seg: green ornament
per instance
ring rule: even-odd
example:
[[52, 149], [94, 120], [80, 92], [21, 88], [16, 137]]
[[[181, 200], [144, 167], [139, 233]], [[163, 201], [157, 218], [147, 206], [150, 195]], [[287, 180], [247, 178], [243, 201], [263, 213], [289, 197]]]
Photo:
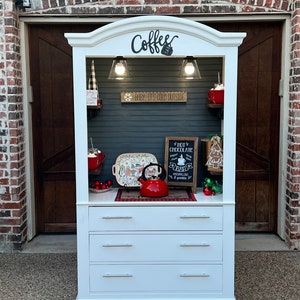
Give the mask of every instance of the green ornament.
[[221, 192], [220, 191], [220, 186], [218, 185], [214, 185], [212, 188], [213, 191], [217, 193]]
[[212, 181], [210, 178], [206, 178], [206, 183], [210, 185], [211, 185]]

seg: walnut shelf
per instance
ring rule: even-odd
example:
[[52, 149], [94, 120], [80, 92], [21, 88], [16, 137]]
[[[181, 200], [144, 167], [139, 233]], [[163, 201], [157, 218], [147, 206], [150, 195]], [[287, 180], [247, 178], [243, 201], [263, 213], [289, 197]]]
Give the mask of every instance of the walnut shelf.
[[218, 117], [222, 120], [223, 120], [224, 110], [224, 104], [217, 104], [209, 102], [208, 104], [207, 102], [207, 107], [211, 109], [214, 109], [216, 112]]
[[87, 106], [87, 115], [89, 119], [93, 118], [97, 116], [98, 111], [102, 109], [102, 103], [101, 105], [93, 106]]
[[102, 105], [98, 105], [96, 106], [87, 106], [87, 109], [95, 110], [103, 108], [102, 107]]
[[219, 104], [211, 103], [207, 103], [207, 107], [211, 108], [215, 108], [220, 109], [224, 107], [224, 104]]

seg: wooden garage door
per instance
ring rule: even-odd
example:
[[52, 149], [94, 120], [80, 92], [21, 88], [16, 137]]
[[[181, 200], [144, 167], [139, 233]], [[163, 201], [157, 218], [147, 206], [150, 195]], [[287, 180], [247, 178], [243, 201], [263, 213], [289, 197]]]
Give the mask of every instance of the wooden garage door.
[[236, 31], [247, 32], [247, 36], [239, 49], [238, 92], [237, 132], [236, 189], [236, 231], [259, 231], [276, 232], [277, 208], [279, 131], [279, 120], [280, 108], [279, 85], [281, 65], [281, 45], [282, 23], [270, 23], [241, 23], [216, 25], [215, 27], [222, 31]]
[[32, 120], [33, 125], [36, 199], [37, 211], [37, 232], [76, 232], [76, 212], [75, 197], [76, 187], [75, 182], [73, 102], [72, 49], [64, 37], [64, 32], [93, 31], [97, 26], [90, 26], [42, 25], [30, 25], [30, 60], [31, 82], [34, 100], [32, 104], [33, 115]]
[[[208, 24], [221, 31], [240, 31], [247, 32], [247, 36], [239, 49], [238, 94], [237, 147], [237, 172], [236, 194], [237, 198], [236, 217], [236, 230], [241, 231], [263, 231], [272, 232], [276, 231], [278, 174], [279, 114], [280, 100], [278, 96], [281, 60], [281, 40], [282, 24], [278, 22], [256, 23], [238, 23]], [[75, 196], [73, 122], [72, 67], [71, 48], [64, 37], [64, 32], [87, 32], [99, 27], [99, 25], [39, 25], [30, 25], [30, 52], [31, 84], [33, 88], [33, 119], [35, 175], [38, 228], [38, 232], [75, 232]]]

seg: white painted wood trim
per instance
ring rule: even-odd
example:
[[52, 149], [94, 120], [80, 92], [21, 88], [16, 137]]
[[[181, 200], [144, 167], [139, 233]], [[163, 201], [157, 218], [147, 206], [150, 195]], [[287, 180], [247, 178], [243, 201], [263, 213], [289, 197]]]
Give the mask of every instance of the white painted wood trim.
[[29, 55], [29, 50], [27, 24], [20, 22], [20, 38], [23, 43], [21, 43], [21, 57], [22, 71], [23, 94], [24, 116], [24, 131], [25, 139], [24, 137], [25, 145], [25, 164], [26, 186], [27, 215], [27, 229], [28, 235], [27, 240], [31, 240], [36, 234], [36, 214], [35, 195], [34, 182], [33, 149], [32, 128], [32, 124], [31, 105], [32, 97], [30, 89], [30, 78]]
[[[128, 18], [99, 28], [89, 33], [66, 33], [65, 36], [72, 47], [95, 47], [99, 44], [105, 44], [108, 40], [112, 40], [120, 46], [123, 56], [127, 55], [136, 56], [138, 55], [131, 52], [128, 53], [126, 46], [119, 43], [124, 41], [120, 38], [129, 33], [141, 34], [143, 32], [148, 32], [154, 29], [158, 29], [162, 31], [169, 31], [175, 34], [187, 35], [196, 39], [207, 41], [210, 46], [223, 47], [236, 47], [240, 45], [245, 35], [244, 33], [222, 32], [216, 30], [208, 26], [182, 18], [167, 16], [144, 16], [140, 17]], [[192, 52], [197, 51], [203, 52], [203, 49], [193, 49], [193, 45], [190, 45], [188, 50]], [[106, 55], [110, 55], [110, 53], [106, 53]]]
[[287, 163], [288, 139], [288, 122], [289, 100], [289, 81], [290, 59], [290, 40], [291, 28], [290, 19], [286, 19], [283, 27], [282, 42], [282, 55], [281, 78], [281, 84], [280, 91], [278, 91], [281, 98], [280, 109], [280, 121], [279, 144], [279, 153], [278, 188], [278, 203], [277, 226], [277, 233], [284, 241], [285, 237], [285, 227], [286, 229], [285, 220], [286, 192]]

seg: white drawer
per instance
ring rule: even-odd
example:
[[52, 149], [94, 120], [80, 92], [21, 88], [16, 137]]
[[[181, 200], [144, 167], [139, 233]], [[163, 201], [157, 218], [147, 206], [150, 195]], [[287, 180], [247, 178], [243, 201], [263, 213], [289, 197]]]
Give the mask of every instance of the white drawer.
[[221, 206], [211, 207], [202, 207], [198, 206], [190, 207], [173, 207], [165, 206], [161, 207], [89, 207], [89, 231], [103, 231], [156, 230], [222, 230], [223, 224], [223, 209]]
[[90, 292], [154, 292], [171, 293], [178, 292], [222, 292], [222, 265], [134, 265], [90, 265]]
[[141, 235], [138, 234], [134, 235], [102, 235], [90, 235], [90, 262], [136, 262], [149, 261], [156, 262], [160, 261], [167, 262], [185, 262], [222, 261], [222, 235], [185, 235], [181, 234], [177, 235], [153, 235], [155, 234]]

